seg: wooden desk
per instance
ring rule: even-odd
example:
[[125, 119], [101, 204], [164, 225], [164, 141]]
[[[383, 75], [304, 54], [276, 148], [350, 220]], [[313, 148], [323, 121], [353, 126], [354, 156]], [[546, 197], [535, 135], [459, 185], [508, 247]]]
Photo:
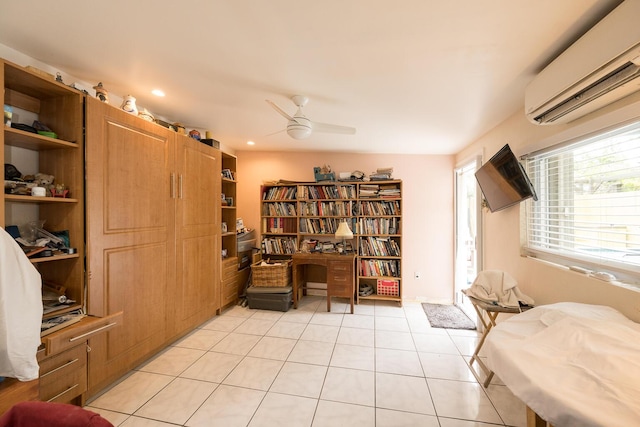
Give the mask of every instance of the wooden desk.
[[351, 314], [354, 313], [355, 281], [355, 254], [334, 254], [312, 253], [297, 253], [292, 256], [293, 298], [294, 308], [297, 308], [298, 304], [299, 292], [303, 289], [306, 284], [306, 279], [304, 273], [304, 265], [314, 265], [325, 266], [327, 271], [327, 311], [331, 311], [331, 296], [349, 298], [351, 307]]

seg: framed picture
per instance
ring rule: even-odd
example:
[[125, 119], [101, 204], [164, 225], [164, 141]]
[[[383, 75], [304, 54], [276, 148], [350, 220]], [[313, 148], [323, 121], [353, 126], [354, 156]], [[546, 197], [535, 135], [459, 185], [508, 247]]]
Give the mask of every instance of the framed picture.
[[233, 203], [233, 199], [232, 197], [228, 197], [224, 200], [226, 200], [227, 206], [234, 206]]

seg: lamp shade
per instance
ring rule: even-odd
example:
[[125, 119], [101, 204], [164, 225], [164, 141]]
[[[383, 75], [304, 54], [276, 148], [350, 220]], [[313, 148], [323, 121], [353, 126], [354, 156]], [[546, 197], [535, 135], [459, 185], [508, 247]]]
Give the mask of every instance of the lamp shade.
[[344, 221], [339, 224], [338, 230], [337, 228], [335, 235], [335, 238], [344, 239], [349, 239], [353, 238], [353, 234], [349, 227], [347, 222]]

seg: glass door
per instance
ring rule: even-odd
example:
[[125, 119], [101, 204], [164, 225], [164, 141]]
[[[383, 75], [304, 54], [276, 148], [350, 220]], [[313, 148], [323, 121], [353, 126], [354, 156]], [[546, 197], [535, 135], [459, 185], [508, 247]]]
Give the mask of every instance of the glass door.
[[481, 267], [481, 208], [479, 191], [475, 177], [475, 173], [481, 164], [479, 157], [455, 170], [455, 189], [456, 193], [455, 214], [455, 293], [454, 302], [468, 314], [471, 319], [476, 319], [476, 314], [468, 299], [463, 297], [462, 290], [470, 287]]

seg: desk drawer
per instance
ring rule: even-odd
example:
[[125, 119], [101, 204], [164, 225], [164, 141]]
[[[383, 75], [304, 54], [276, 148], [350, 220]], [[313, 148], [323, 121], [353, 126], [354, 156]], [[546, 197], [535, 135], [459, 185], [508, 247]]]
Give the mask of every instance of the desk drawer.
[[353, 263], [349, 259], [344, 261], [329, 261], [327, 266], [327, 270], [328, 274], [344, 274], [350, 276], [352, 276], [354, 269]]
[[86, 342], [83, 343], [67, 350], [57, 355], [45, 359], [40, 362], [40, 400], [62, 403], [68, 403], [76, 397], [84, 393], [87, 389], [87, 349]]
[[332, 296], [351, 297], [354, 293], [353, 265], [349, 262], [332, 262], [328, 264], [327, 273], [327, 291]]

